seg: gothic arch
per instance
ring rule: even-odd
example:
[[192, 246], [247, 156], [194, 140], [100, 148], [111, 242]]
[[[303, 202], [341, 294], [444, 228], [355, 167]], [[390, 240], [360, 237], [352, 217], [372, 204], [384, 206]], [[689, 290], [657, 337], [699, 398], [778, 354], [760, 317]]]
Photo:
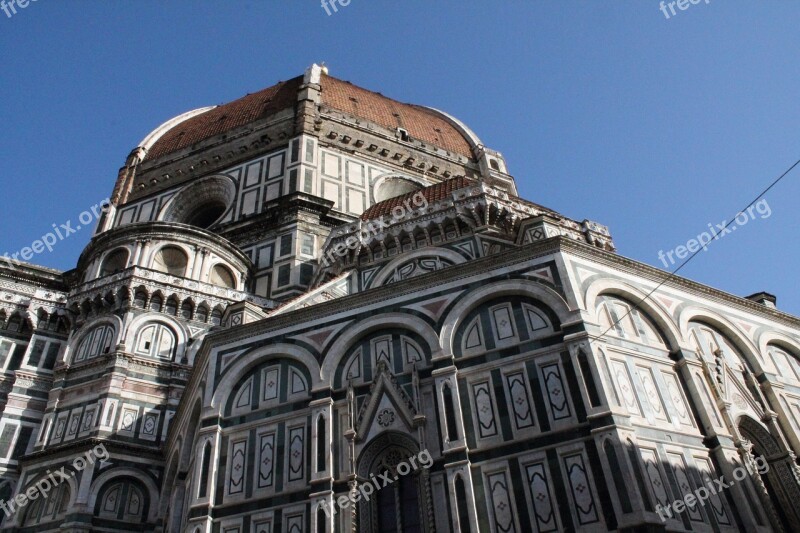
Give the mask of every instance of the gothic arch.
[[471, 291], [461, 297], [445, 318], [440, 336], [440, 353], [444, 355], [452, 355], [455, 333], [463, 320], [473, 308], [488, 300], [503, 296], [528, 296], [542, 303], [555, 313], [561, 323], [569, 322], [571, 318], [575, 318], [576, 312], [570, 309], [564, 298], [552, 289], [534, 281], [514, 279], [496, 282], [485, 285]]
[[[356, 462], [359, 483], [369, 483], [373, 477], [388, 471], [394, 478], [394, 483], [383, 487], [371, 501], [364, 501], [357, 507], [359, 531], [376, 533], [382, 530], [379, 517], [385, 510], [384, 504], [389, 502], [389, 521], [396, 520], [401, 524], [408, 518], [413, 520], [409, 527], [418, 527], [420, 531], [425, 530], [426, 517], [432, 516], [432, 506], [428, 496], [430, 492], [427, 471], [423, 468], [410, 468], [404, 475], [398, 467], [402, 463], [410, 466], [409, 459], [419, 455], [420, 446], [408, 435], [395, 431], [384, 431], [363, 446], [358, 454]], [[404, 499], [399, 506], [400, 496], [408, 491], [416, 497], [410, 502]], [[419, 521], [413, 524], [414, 517]], [[380, 498], [385, 498], [383, 504]]]
[[356, 461], [358, 475], [365, 479], [369, 477], [370, 472], [370, 467], [374, 466], [375, 461], [386, 448], [393, 447], [403, 449], [408, 452], [408, 457], [415, 455], [419, 452], [419, 445], [411, 436], [395, 431], [389, 430], [379, 434], [363, 445]]
[[783, 451], [776, 440], [763, 425], [747, 415], [741, 415], [737, 421], [737, 425], [743, 436], [758, 446], [760, 451], [766, 455], [770, 456], [783, 453]]
[[[764, 505], [772, 519], [780, 521], [791, 531], [800, 531], [800, 512], [797, 508], [797, 503], [800, 499], [800, 485], [798, 481], [798, 467], [794, 460], [794, 456], [786, 451], [778, 439], [773, 436], [764, 426], [752, 418], [746, 415], [740, 417], [737, 421], [738, 430], [743, 438], [748, 440], [753, 446], [743, 443], [745, 451], [760, 457], [767, 463], [768, 467], [764, 472], [754, 472], [753, 474], [757, 479], [755, 484], [759, 489]], [[748, 458], [753, 463], [753, 456]], [[771, 502], [773, 509], [769, 509]]]
[[338, 366], [344, 362], [343, 358], [348, 355], [353, 345], [361, 338], [375, 331], [390, 328], [397, 328], [410, 330], [423, 338], [432, 352], [432, 358], [436, 357], [436, 349], [439, 344], [439, 338], [435, 331], [427, 322], [416, 316], [407, 313], [393, 312], [384, 313], [360, 321], [347, 327], [339, 338], [326, 350], [326, 355], [321, 370], [321, 379], [331, 383]]
[[244, 352], [237, 357], [237, 361], [233, 363], [225, 370], [222, 377], [215, 387], [209, 406], [217, 415], [222, 416], [229, 395], [239, 381], [253, 368], [263, 363], [271, 356], [279, 356], [294, 360], [305, 366], [311, 376], [313, 382], [309, 384], [309, 388], [312, 392], [322, 384], [321, 373], [316, 359], [310, 352], [296, 345], [280, 343]]

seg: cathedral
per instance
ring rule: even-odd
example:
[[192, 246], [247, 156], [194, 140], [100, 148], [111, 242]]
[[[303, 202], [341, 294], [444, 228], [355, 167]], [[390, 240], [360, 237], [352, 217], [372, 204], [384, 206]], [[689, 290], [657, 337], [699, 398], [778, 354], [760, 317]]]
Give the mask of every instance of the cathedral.
[[159, 125], [128, 155], [91, 239], [72, 270], [62, 272], [14, 260], [0, 265], [0, 529], [11, 532], [364, 533], [407, 532], [519, 533], [573, 531], [800, 532], [800, 319], [780, 311], [771, 294], [732, 295], [618, 255], [608, 228], [591, 220], [574, 220], [520, 197], [506, 160], [458, 118], [426, 106], [406, 104], [331, 76], [326, 67], [314, 64], [301, 75], [228, 103], [186, 112]]

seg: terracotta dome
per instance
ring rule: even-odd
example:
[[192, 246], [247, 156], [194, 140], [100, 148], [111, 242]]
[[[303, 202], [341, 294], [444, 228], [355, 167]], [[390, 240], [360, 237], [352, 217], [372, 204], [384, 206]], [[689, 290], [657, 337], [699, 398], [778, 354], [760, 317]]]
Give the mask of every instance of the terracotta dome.
[[[321, 107], [334, 109], [390, 129], [402, 128], [413, 138], [430, 144], [455, 154], [473, 158], [472, 148], [481, 142], [476, 135], [464, 124], [443, 112], [427, 107], [399, 102], [375, 92], [364, 89], [323, 73], [320, 78], [321, 94]], [[203, 108], [183, 114], [164, 123], [150, 134], [140, 146], [146, 150], [144, 160], [154, 160], [169, 154], [192, 146], [197, 143], [295, 106], [298, 91], [303, 83], [302, 75], [219, 106]]]

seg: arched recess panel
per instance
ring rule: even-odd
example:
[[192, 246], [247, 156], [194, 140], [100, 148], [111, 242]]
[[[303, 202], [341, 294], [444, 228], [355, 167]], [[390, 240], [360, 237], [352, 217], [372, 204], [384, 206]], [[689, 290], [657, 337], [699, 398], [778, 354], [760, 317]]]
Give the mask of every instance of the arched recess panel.
[[124, 526], [146, 523], [150, 504], [149, 493], [140, 481], [129, 477], [118, 477], [108, 481], [99, 490], [94, 509], [94, 522], [105, 527], [115, 527], [117, 531], [134, 531], [138, 528]]
[[68, 510], [71, 493], [71, 489], [69, 483], [60, 483], [47, 496], [47, 498], [38, 498], [30, 502], [23, 512], [25, 513], [22, 523], [23, 527], [36, 527], [37, 530], [50, 530], [44, 525], [49, 524], [54, 527], [58, 525], [66, 516]]
[[[238, 416], [257, 411], [269, 411], [283, 404], [307, 400], [310, 396], [311, 375], [307, 368], [298, 362], [285, 358], [272, 358], [247, 371], [233, 388], [224, 405], [224, 416]], [[261, 412], [258, 416], [270, 416]]]
[[454, 339], [454, 351], [457, 358], [478, 355], [500, 348], [519, 346], [518, 351], [527, 351], [560, 342], [560, 323], [556, 314], [544, 304], [526, 296], [512, 296], [490, 300], [471, 310], [459, 324]]
[[347, 386], [348, 382], [358, 385], [371, 382], [379, 363], [384, 362], [395, 376], [410, 372], [414, 366], [419, 370], [430, 366], [431, 351], [427, 344], [421, 336], [411, 331], [397, 328], [391, 328], [373, 332], [361, 338], [349, 348], [346, 356], [342, 358], [340, 363], [334, 374], [334, 389], [339, 389]]
[[134, 345], [134, 353], [137, 355], [166, 360], [171, 360], [174, 358], [177, 346], [177, 337], [174, 331], [168, 326], [159, 322], [144, 324], [137, 333]]
[[689, 398], [683, 376], [676, 368], [665, 337], [653, 319], [629, 301], [614, 295], [600, 295], [596, 310], [604, 341], [604, 348], [598, 351], [602, 373], [607, 377], [612, 401], [628, 411], [634, 424], [642, 426], [667, 425], [684, 430], [699, 436], [703, 430], [696, 425], [696, 408]]
[[600, 325], [604, 334], [668, 350], [663, 333], [656, 325], [654, 321], [629, 301], [614, 295], [602, 295], [597, 298], [598, 303], [596, 310]]
[[739, 369], [740, 365], [753, 373], [753, 366], [730, 338], [715, 327], [701, 321], [690, 321], [688, 324], [690, 335], [690, 341], [701, 356], [709, 362], [714, 362], [719, 354], [722, 356], [729, 367], [733, 369]]
[[113, 350], [116, 337], [116, 331], [113, 325], [107, 323], [103, 323], [95, 326], [85, 333], [82, 337], [74, 353], [73, 362], [79, 362], [109, 353]]

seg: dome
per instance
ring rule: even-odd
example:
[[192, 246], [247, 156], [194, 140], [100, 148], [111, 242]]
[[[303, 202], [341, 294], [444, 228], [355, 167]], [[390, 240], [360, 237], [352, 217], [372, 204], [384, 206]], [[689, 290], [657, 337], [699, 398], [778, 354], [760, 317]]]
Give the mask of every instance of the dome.
[[404, 207], [405, 203], [413, 199], [415, 195], [422, 194], [427, 203], [435, 203], [451, 196], [454, 191], [475, 185], [479, 182], [462, 176], [457, 176], [436, 184], [425, 187], [418, 190], [400, 195], [378, 202], [367, 209], [361, 216], [361, 220], [373, 220], [391, 214], [394, 208], [399, 207]]
[[[328, 75], [323, 72], [320, 76], [321, 107], [333, 109], [365, 120], [391, 130], [402, 128], [413, 138], [473, 160], [473, 148], [481, 143], [477, 136], [464, 124], [447, 114], [432, 108], [400, 102]], [[162, 124], [146, 138], [147, 142], [139, 146], [145, 150], [144, 161], [151, 161], [192, 146], [197, 143], [295, 106], [297, 102], [297, 93], [305, 81], [302, 75], [222, 105], [203, 108], [178, 116]]]

